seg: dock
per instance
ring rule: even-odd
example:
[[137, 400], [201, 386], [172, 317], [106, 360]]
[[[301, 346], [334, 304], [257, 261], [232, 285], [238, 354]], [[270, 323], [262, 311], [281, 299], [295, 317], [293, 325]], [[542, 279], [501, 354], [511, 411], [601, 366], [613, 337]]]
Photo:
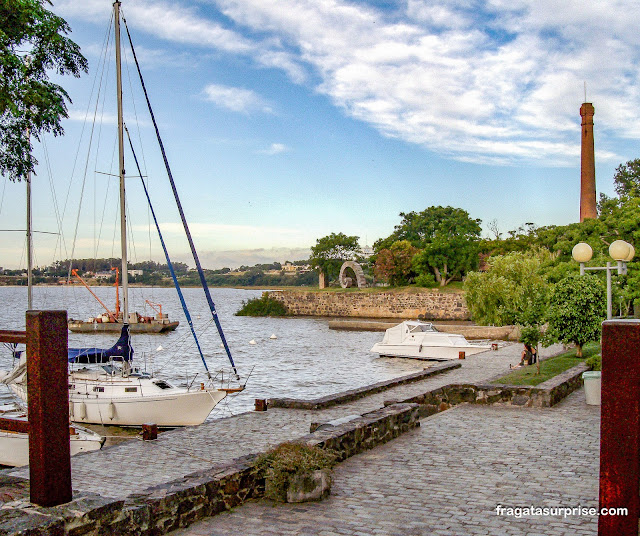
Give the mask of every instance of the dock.
[[[481, 443], [493, 437], [503, 455], [496, 466], [514, 474], [511, 461], [519, 467], [529, 467], [537, 445], [536, 432], [529, 438], [526, 425], [517, 433], [518, 422], [554, 419], [553, 415], [565, 414], [553, 408], [513, 408], [519, 404], [514, 396], [509, 407], [440, 403], [432, 413], [439, 413], [425, 420], [426, 414], [417, 412], [425, 393], [444, 393], [449, 386], [463, 386], [467, 393], [471, 384], [482, 387], [492, 378], [505, 374], [519, 358], [520, 345], [507, 345], [495, 351], [490, 351], [445, 364], [448, 370], [406, 383], [401, 377], [396, 385], [392, 381], [385, 389], [352, 396], [336, 393], [344, 401], [316, 409], [297, 409], [290, 407], [273, 407], [279, 404], [275, 399], [267, 411], [254, 411], [208, 422], [200, 426], [173, 430], [160, 434], [155, 441], [133, 440], [72, 458], [72, 475], [74, 502], [46, 512], [68, 528], [77, 528], [88, 519], [96, 528], [82, 527], [89, 534], [96, 534], [111, 522], [123, 534], [145, 534], [144, 525], [149, 523], [150, 508], [169, 505], [172, 494], [185, 495], [188, 489], [205, 500], [207, 486], [226, 478], [224, 486], [216, 484], [222, 499], [217, 509], [200, 511], [193, 506], [198, 499], [190, 499], [193, 510], [184, 515], [180, 507], [170, 507], [162, 523], [161, 533], [181, 528], [176, 534], [203, 534], [185, 528], [200, 519], [243, 503], [252, 497], [251, 491], [241, 494], [242, 482], [250, 482], [250, 461], [252, 456], [285, 441], [301, 439], [326, 443], [332, 439], [326, 432], [309, 433], [312, 426], [348, 416], [361, 415], [360, 423], [353, 425], [379, 428], [382, 421], [402, 416], [403, 421], [423, 417], [408, 428], [398, 432], [402, 437], [338, 465], [336, 494], [330, 501], [339, 501], [347, 491], [339, 482], [356, 478], [353, 467], [367, 480], [368, 471], [359, 460], [366, 459], [375, 467], [379, 449], [395, 451], [400, 440], [409, 459], [398, 466], [399, 476], [406, 461], [418, 474], [447, 473], [449, 455], [458, 460], [473, 460]], [[0, 501], [5, 497], [0, 512], [0, 532], [20, 514], [33, 520], [34, 509], [20, 489], [27, 489], [28, 468], [7, 469], [0, 474]], [[258, 517], [268, 515], [260, 503], [251, 502], [230, 515], [218, 516], [202, 523], [223, 523], [222, 533], [233, 532], [252, 533], [244, 530], [227, 528], [237, 522], [232, 520], [248, 507]], [[508, 430], [515, 434], [515, 443], [508, 443], [500, 424], [502, 417]], [[291, 511], [291, 504], [272, 511], [276, 518]], [[592, 467], [595, 472], [595, 493], [583, 499], [597, 500], [597, 464]], [[563, 348], [555, 346], [544, 350], [542, 356], [558, 353]], [[439, 429], [446, 421], [452, 436]], [[429, 448], [437, 454], [433, 464], [429, 459]], [[470, 471], [465, 485], [478, 478]], [[456, 436], [461, 443], [451, 446], [450, 440]], [[283, 529], [282, 534], [301, 534], [305, 532], [287, 532]], [[581, 452], [594, 450], [588, 445]], [[491, 486], [491, 482], [484, 482], [481, 487]], [[597, 447], [592, 455], [597, 460]], [[341, 426], [348, 431], [349, 423]]]

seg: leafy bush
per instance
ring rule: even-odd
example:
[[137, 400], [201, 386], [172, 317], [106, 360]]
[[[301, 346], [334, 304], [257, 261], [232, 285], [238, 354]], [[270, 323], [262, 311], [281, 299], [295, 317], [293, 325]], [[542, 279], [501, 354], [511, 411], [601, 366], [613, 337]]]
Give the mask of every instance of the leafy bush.
[[513, 252], [506, 255], [491, 257], [487, 262], [488, 266], [486, 272], [470, 272], [464, 281], [465, 301], [474, 321], [481, 325], [506, 325], [516, 323], [526, 325], [539, 323], [544, 317], [548, 292], [548, 285], [540, 273], [541, 257], [540, 252], [526, 253]]
[[550, 344], [554, 342], [562, 342], [563, 344], [574, 343], [577, 348], [577, 356], [582, 358], [582, 346], [587, 342], [600, 340], [601, 324], [606, 317], [606, 301], [605, 290], [601, 282], [595, 277], [574, 275], [568, 277], [556, 284], [550, 298], [549, 326], [545, 336], [545, 344]]
[[428, 273], [424, 273], [419, 275], [415, 279], [415, 285], [419, 287], [430, 288], [434, 288], [439, 286], [432, 274]]
[[337, 456], [334, 452], [324, 450], [319, 447], [298, 443], [283, 443], [265, 453], [261, 454], [256, 461], [254, 467], [264, 475], [269, 482], [265, 492], [266, 497], [274, 500], [285, 501], [287, 488], [293, 476], [323, 469], [330, 469], [335, 465]]
[[585, 360], [585, 364], [589, 366], [592, 370], [597, 371], [601, 371], [602, 367], [602, 360], [601, 353], [596, 354], [590, 357]]
[[236, 316], [285, 316], [289, 315], [289, 312], [284, 304], [269, 295], [269, 293], [265, 293], [259, 298], [255, 298], [244, 301], [240, 310], [236, 312]]
[[535, 348], [542, 338], [541, 331], [537, 325], [526, 325], [520, 327], [520, 342], [526, 344]]

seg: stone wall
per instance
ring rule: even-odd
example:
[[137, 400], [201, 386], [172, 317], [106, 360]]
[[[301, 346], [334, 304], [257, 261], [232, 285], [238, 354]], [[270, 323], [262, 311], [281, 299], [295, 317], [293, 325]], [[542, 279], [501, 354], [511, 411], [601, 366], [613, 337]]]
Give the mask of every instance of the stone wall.
[[[580, 364], [534, 387], [530, 386], [491, 384], [451, 384], [401, 401], [403, 403], [414, 403], [419, 404], [419, 417], [425, 417], [448, 409], [460, 403], [491, 404], [498, 404], [525, 407], [551, 407], [582, 386], [582, 373], [590, 369], [586, 364]], [[384, 404], [395, 404], [399, 401], [391, 400]]]
[[445, 293], [428, 290], [417, 292], [336, 292], [332, 291], [315, 292], [293, 290], [269, 291], [269, 296], [283, 303], [292, 315], [311, 316], [416, 319], [423, 314], [427, 320], [467, 320], [471, 317], [464, 303], [464, 295], [460, 293]]
[[369, 395], [383, 391], [396, 386], [421, 381], [429, 377], [450, 371], [461, 367], [460, 363], [456, 362], [450, 362], [439, 364], [415, 373], [392, 379], [383, 381], [364, 387], [354, 389], [309, 400], [286, 398], [273, 398], [268, 400], [268, 407], [294, 409], [319, 410], [341, 404], [349, 403]]
[[[29, 503], [25, 496], [28, 492], [27, 480], [0, 475], [0, 483], [6, 489], [15, 489], [16, 501], [9, 507], [5, 504], [0, 511], [0, 535], [23, 536], [94, 536], [113, 535], [158, 536], [179, 528], [188, 526], [194, 522], [240, 505], [248, 499], [262, 497], [264, 493], [264, 478], [253, 467], [257, 455], [249, 455], [146, 490], [123, 499], [111, 499], [88, 493], [76, 494], [70, 503], [50, 508], [38, 507]], [[327, 427], [302, 437], [296, 441], [335, 451], [340, 461], [388, 441], [418, 426], [418, 406], [414, 404], [397, 404], [362, 415], [344, 424]]]

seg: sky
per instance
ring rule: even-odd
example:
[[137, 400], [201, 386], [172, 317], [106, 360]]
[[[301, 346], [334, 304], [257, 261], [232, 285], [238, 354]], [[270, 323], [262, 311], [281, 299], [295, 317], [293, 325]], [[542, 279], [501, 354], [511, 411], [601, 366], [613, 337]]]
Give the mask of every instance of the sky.
[[[124, 0], [122, 5], [176, 183], [203, 265], [209, 269], [306, 258], [317, 239], [333, 232], [359, 236], [362, 247], [390, 234], [404, 213], [438, 205], [460, 207], [482, 222], [485, 236], [493, 220], [503, 234], [529, 221], [539, 226], [568, 224], [579, 220], [580, 142], [580, 104], [586, 100], [595, 106], [596, 190], [613, 196], [613, 172], [619, 164], [640, 157], [640, 85], [640, 11], [635, 0], [566, 1], [544, 0], [181, 0]], [[115, 166], [115, 97], [112, 47], [103, 61], [112, 8], [108, 0], [54, 0], [52, 11], [66, 19], [91, 68], [81, 79], [53, 76], [72, 97], [64, 137], [49, 137], [34, 146], [39, 163], [34, 185], [35, 263], [43, 265], [70, 257], [118, 256]], [[193, 267], [137, 80], [130, 51], [124, 49], [124, 113], [171, 256]], [[3, 181], [0, 190], [0, 267], [24, 267], [24, 184]], [[127, 152], [127, 186], [131, 260], [163, 260], [132, 159]], [[102, 117], [101, 128], [84, 120]]]

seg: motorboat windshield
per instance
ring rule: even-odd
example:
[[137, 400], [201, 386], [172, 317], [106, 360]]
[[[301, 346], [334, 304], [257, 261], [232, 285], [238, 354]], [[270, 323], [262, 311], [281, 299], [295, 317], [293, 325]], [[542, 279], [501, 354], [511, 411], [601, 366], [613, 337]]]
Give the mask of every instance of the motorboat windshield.
[[408, 333], [433, 332], [439, 332], [432, 323], [413, 322], [411, 323], [407, 323], [408, 327]]

